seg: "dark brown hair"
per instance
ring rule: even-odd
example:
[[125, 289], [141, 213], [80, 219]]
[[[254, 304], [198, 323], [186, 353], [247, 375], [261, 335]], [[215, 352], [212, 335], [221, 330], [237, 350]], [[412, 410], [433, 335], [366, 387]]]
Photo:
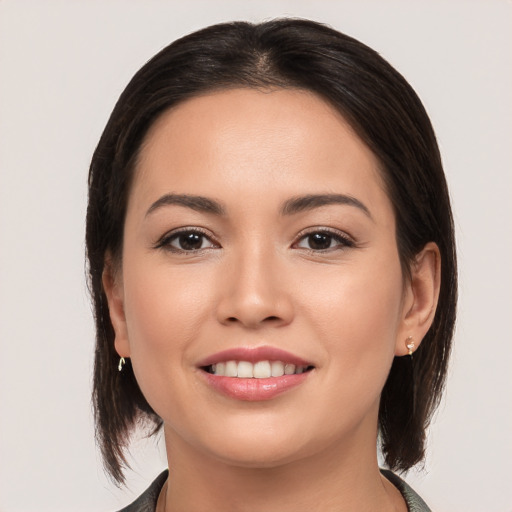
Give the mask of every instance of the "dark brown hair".
[[299, 88], [315, 92], [340, 112], [377, 157], [396, 216], [397, 243], [404, 275], [408, 275], [413, 258], [431, 240], [439, 246], [442, 264], [440, 297], [434, 322], [414, 356], [414, 368], [409, 357], [396, 357], [381, 396], [379, 427], [382, 449], [387, 465], [394, 470], [405, 471], [424, 458], [425, 431], [443, 390], [455, 319], [457, 280], [453, 223], [447, 187], [434, 132], [421, 102], [404, 78], [377, 53], [363, 44], [326, 26], [307, 20], [281, 19], [259, 24], [240, 22], [215, 25], [181, 38], [162, 50], [138, 71], [119, 98], [93, 156], [90, 168], [86, 239], [90, 288], [95, 307], [96, 341], [93, 399], [98, 440], [107, 470], [116, 481], [123, 482], [123, 467], [131, 430], [142, 421], [156, 433], [162, 423], [140, 391], [129, 362], [121, 374], [117, 370], [119, 357], [114, 348], [114, 333], [102, 284], [106, 252], [119, 259], [122, 255], [123, 231], [128, 196], [138, 153], [148, 129], [163, 112], [186, 99], [209, 91], [237, 87], [260, 88]]

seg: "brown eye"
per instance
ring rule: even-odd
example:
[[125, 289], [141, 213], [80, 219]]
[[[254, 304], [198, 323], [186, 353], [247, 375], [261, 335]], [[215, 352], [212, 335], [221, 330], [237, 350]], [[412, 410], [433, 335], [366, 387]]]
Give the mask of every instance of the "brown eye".
[[332, 246], [333, 238], [332, 236], [324, 233], [315, 233], [307, 236], [307, 243], [310, 249], [317, 250], [324, 250], [329, 248]]
[[334, 233], [327, 231], [319, 231], [315, 232], [312, 232], [302, 237], [297, 244], [297, 247], [308, 249], [312, 251], [325, 251], [336, 248], [341, 249], [354, 246], [354, 243], [348, 238], [338, 233]]
[[171, 245], [176, 245], [179, 249], [189, 251], [202, 249], [205, 236], [195, 233], [187, 233], [178, 235]]
[[190, 252], [199, 251], [205, 249], [217, 247], [218, 246], [209, 239], [206, 235], [199, 231], [191, 230], [186, 230], [172, 233], [162, 238], [162, 239], [157, 245], [157, 247], [167, 249], [174, 252]]

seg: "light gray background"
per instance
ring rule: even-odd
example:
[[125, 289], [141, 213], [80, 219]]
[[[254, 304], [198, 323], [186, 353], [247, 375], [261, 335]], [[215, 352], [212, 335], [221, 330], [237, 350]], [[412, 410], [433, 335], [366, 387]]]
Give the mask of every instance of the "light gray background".
[[257, 21], [281, 15], [308, 17], [328, 23], [377, 49], [406, 76], [422, 98], [437, 130], [455, 210], [460, 262], [460, 306], [455, 348], [446, 397], [430, 432], [428, 456], [424, 472], [411, 472], [407, 478], [437, 512], [512, 512], [511, 288], [512, 218], [511, 140], [512, 126], [512, 3], [507, 0], [454, 1], [137, 1], [0, 1], [0, 512], [109, 511], [128, 503], [166, 464], [154, 441], [135, 443], [134, 471], [129, 474], [130, 490], [118, 490], [105, 478], [94, 442], [89, 400], [93, 347], [93, 328], [84, 278], [84, 222], [86, 203], [86, 176], [89, 159], [116, 99], [131, 76], [149, 57], [178, 36], [215, 22], [237, 19]]

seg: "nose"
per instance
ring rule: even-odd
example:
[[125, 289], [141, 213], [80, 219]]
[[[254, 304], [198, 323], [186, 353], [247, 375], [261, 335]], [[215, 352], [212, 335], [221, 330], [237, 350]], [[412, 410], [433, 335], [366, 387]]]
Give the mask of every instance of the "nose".
[[223, 278], [221, 296], [217, 309], [218, 321], [225, 325], [239, 325], [249, 329], [256, 329], [266, 326], [283, 326], [288, 324], [292, 321], [294, 314], [290, 291], [287, 282], [286, 273], [279, 261], [279, 256], [268, 251], [253, 248], [242, 253], [234, 255]]

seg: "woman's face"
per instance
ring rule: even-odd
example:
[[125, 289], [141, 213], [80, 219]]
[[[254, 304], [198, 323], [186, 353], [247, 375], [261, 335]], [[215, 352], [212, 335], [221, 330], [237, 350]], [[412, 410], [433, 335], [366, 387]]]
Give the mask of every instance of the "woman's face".
[[407, 311], [412, 301], [408, 283], [404, 283], [396, 244], [394, 215], [373, 154], [332, 107], [312, 93], [298, 90], [259, 91], [239, 88], [194, 98], [165, 113], [152, 127], [142, 148], [128, 204], [122, 262], [108, 295], [119, 355], [131, 357], [136, 379], [149, 403], [163, 420], [170, 449], [191, 451], [236, 465], [258, 467], [277, 465], [321, 453], [345, 452], [375, 441], [380, 394], [395, 354], [404, 354]]

